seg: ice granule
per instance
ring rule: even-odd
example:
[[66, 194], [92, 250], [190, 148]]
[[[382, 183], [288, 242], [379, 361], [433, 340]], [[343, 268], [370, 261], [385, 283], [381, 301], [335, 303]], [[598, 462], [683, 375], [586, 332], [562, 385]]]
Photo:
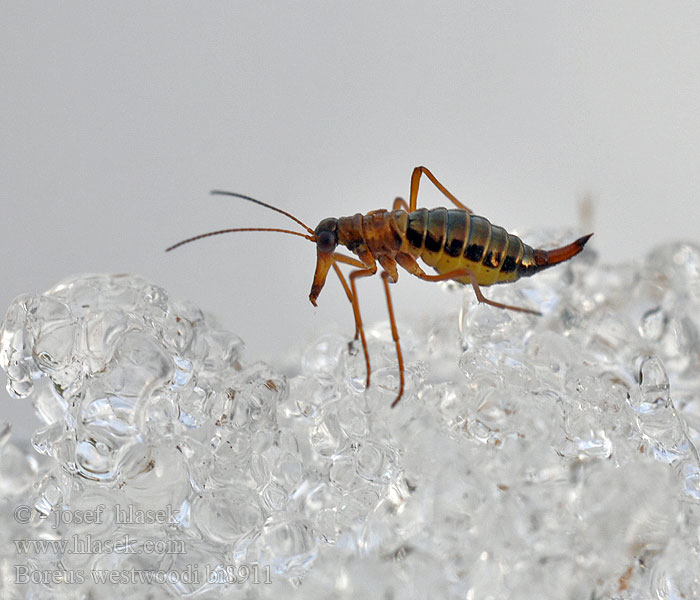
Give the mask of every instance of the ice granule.
[[363, 353], [344, 336], [326, 335], [302, 352], [299, 375], [289, 380], [267, 364], [246, 362], [243, 342], [193, 305], [170, 299], [166, 291], [136, 276], [84, 276], [65, 281], [44, 294], [20, 296], [9, 308], [0, 335], [0, 359], [12, 398], [30, 399], [42, 424], [27, 445], [10, 437], [8, 424], [0, 424], [0, 501], [4, 512], [0, 549], [0, 595], [4, 598], [316, 598], [573, 599], [700, 598], [700, 465], [696, 448], [700, 435], [700, 246], [678, 243], [654, 249], [642, 263], [602, 267], [589, 249], [574, 260], [526, 281], [487, 290], [493, 299], [544, 310], [540, 318], [479, 305], [466, 288], [460, 315], [434, 310], [422, 320], [399, 324], [406, 361], [406, 394], [393, 411], [398, 375], [391, 333], [386, 323], [367, 329], [373, 368], [371, 388], [365, 390]]

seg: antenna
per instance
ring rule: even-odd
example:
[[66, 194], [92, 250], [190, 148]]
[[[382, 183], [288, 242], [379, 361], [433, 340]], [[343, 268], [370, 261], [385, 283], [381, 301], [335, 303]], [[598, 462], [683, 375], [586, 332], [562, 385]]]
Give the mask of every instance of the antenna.
[[228, 229], [210, 232], [198, 235], [181, 241], [167, 248], [166, 252], [173, 250], [185, 244], [199, 240], [204, 238], [227, 233], [251, 231], [268, 231], [286, 233], [302, 237], [309, 240], [314, 241], [312, 236], [289, 230], [273, 228], [235, 228], [233, 229]]
[[211, 195], [223, 195], [235, 197], [255, 203], [280, 213], [288, 217], [306, 229], [309, 233], [314, 234], [314, 231], [300, 220], [289, 213], [281, 209], [248, 196], [242, 194], [231, 192], [218, 190], [211, 191]]

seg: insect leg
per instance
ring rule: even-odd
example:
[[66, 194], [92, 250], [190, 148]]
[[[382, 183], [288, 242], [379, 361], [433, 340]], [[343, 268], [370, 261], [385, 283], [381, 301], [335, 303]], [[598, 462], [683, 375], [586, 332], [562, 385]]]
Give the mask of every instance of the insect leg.
[[492, 306], [504, 309], [527, 313], [540, 316], [543, 314], [539, 311], [496, 302], [485, 297], [483, 295], [478, 284], [476, 275], [473, 271], [466, 269], [467, 273], [471, 280], [472, 286], [479, 302], [485, 303]]
[[393, 409], [400, 400], [403, 394], [405, 381], [403, 360], [398, 331], [396, 324], [390, 292], [389, 283], [396, 283], [398, 276], [396, 262], [387, 256], [380, 255], [378, 259], [380, 263], [385, 270], [381, 273], [384, 285], [389, 315], [392, 334], [396, 349], [399, 372], [399, 390], [398, 395], [391, 406]]
[[[348, 299], [352, 306], [353, 302], [353, 298], [352, 293], [336, 261], [333, 261], [332, 265], [339, 279]], [[355, 334], [354, 339], [357, 339], [359, 335], [359, 327], [357, 321], [355, 321]], [[354, 316], [354, 309], [353, 314]]]
[[336, 261], [353, 266], [360, 268], [367, 268], [367, 265], [358, 260], [351, 257], [346, 256], [337, 252], [333, 256]]
[[425, 174], [431, 181], [453, 204], [469, 213], [473, 212], [464, 205], [440, 183], [434, 175], [425, 167], [419, 166], [414, 169], [411, 178], [410, 201], [409, 212], [415, 211], [417, 207], [417, 196], [421, 174]]
[[[353, 295], [337, 263], [340, 262], [361, 268], [365, 268], [366, 266], [358, 260], [343, 255], [335, 252], [334, 256], [333, 267], [350, 302], [353, 306]], [[355, 319], [355, 329], [354, 340], [357, 340], [359, 336], [361, 323], [358, 323], [356, 317]], [[355, 312], [353, 309], [353, 316], [355, 317]]]
[[397, 210], [402, 209], [410, 212], [409, 207], [409, 206], [403, 198], [399, 197], [397, 197], [394, 201], [392, 210], [396, 211]]
[[399, 391], [397, 397], [391, 405], [393, 409], [400, 400], [404, 391], [404, 367], [398, 331], [395, 320], [392, 302], [390, 293], [389, 284], [391, 277], [387, 271], [382, 271], [382, 279], [384, 284], [392, 334], [392, 337], [395, 343], [399, 373], [400, 382], [399, 387]]
[[430, 275], [424, 272], [423, 270], [414, 258], [408, 254], [400, 253], [396, 255], [396, 262], [410, 273], [426, 281], [441, 281], [453, 279], [457, 280], [466, 276], [470, 278], [471, 283], [478, 301], [499, 308], [532, 314], [541, 316], [541, 312], [530, 309], [497, 302], [486, 298], [481, 291], [476, 275], [473, 271], [467, 268], [462, 268], [436, 275]]
[[[350, 273], [349, 277], [352, 293], [352, 303], [357, 330], [361, 339], [366, 365], [367, 374], [366, 383], [367, 389], [370, 384], [371, 369], [368, 348], [361, 317], [357, 295], [355, 280], [360, 277], [366, 277], [374, 275], [377, 270], [376, 264], [373, 268], [358, 269]], [[355, 338], [357, 340], [357, 331]]]

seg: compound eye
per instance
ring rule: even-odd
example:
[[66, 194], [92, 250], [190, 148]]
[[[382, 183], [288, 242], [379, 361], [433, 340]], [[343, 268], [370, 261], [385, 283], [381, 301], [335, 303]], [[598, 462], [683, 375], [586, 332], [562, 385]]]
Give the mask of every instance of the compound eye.
[[317, 247], [321, 252], [328, 253], [334, 251], [337, 245], [337, 241], [336, 236], [332, 231], [325, 230], [318, 233], [317, 238]]

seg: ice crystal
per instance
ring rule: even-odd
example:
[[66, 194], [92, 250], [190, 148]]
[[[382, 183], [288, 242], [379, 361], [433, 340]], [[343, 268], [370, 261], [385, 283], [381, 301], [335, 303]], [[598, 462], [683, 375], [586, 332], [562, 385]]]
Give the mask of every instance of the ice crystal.
[[21, 295], [8, 309], [0, 334], [0, 360], [14, 401], [31, 401], [42, 424], [28, 444], [10, 437], [8, 424], [0, 426], [0, 499], [3, 509], [0, 580], [2, 598], [285, 598], [536, 598], [700, 598], [700, 464], [696, 448], [700, 433], [700, 247], [681, 243], [654, 249], [642, 263], [600, 267], [590, 250], [571, 262], [518, 284], [487, 290], [494, 299], [543, 310], [542, 318], [480, 306], [467, 288], [460, 315], [436, 314], [400, 327], [406, 358], [406, 394], [393, 410], [398, 376], [391, 333], [385, 323], [371, 328], [372, 385], [365, 390], [364, 356], [345, 336], [325, 335], [301, 353], [300, 373], [289, 380], [270, 365], [246, 361], [243, 343], [195, 306], [171, 299], [166, 291], [138, 277], [97, 275], [72, 278], [39, 295]]

